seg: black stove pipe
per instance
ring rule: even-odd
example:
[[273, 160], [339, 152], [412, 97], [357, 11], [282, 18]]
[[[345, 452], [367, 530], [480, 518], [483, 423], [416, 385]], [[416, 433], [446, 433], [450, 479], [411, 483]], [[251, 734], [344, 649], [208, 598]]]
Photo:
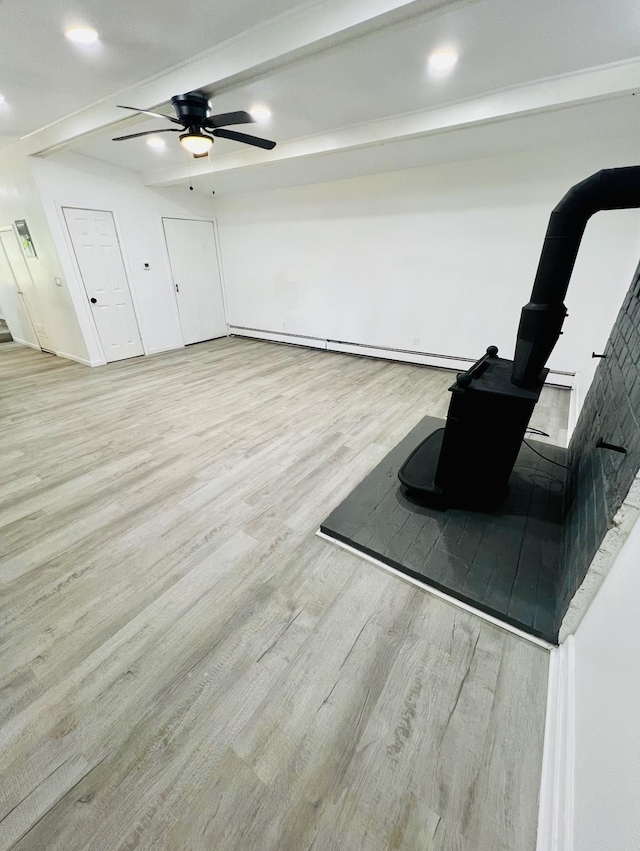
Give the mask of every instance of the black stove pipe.
[[541, 373], [559, 337], [566, 314], [564, 300], [582, 237], [589, 218], [597, 211], [640, 207], [640, 166], [602, 170], [572, 187], [551, 213], [530, 301], [522, 310], [518, 332], [511, 379], [512, 383], [520, 387], [531, 388], [539, 385], [543, 379]]

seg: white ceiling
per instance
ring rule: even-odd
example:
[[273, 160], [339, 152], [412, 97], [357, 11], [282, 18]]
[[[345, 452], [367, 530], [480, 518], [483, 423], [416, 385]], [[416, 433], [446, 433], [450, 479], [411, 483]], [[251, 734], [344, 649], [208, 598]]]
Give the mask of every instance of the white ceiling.
[[[267, 104], [273, 113], [268, 123], [239, 129], [276, 139], [280, 147], [271, 154], [219, 139], [212, 150], [211, 170], [238, 151], [252, 151], [251, 166], [197, 177], [193, 184], [204, 191], [245, 191], [263, 184], [303, 182], [309, 158], [286, 164], [274, 160], [290, 139], [321, 136], [326, 150], [321, 179], [439, 161], [583, 138], [595, 132], [614, 134], [640, 132], [639, 99], [621, 95], [566, 115], [542, 109], [523, 122], [514, 110], [514, 126], [509, 129], [507, 118], [476, 133], [440, 135], [439, 139], [369, 146], [358, 170], [358, 150], [342, 151], [342, 130], [463, 102], [472, 119], [479, 99], [488, 92], [510, 90], [547, 77], [560, 80], [594, 67], [629, 62], [640, 55], [640, 0], [459, 0], [449, 12], [415, 14], [433, 4], [433, 0], [404, 0], [406, 19], [364, 35], [354, 27], [350, 37], [327, 49], [322, 42], [298, 59], [286, 54], [267, 71], [259, 64], [216, 92], [212, 77], [198, 83], [212, 95], [215, 112]], [[36, 58], [12, 44], [10, 52], [23, 62], [25, 94], [17, 93], [12, 109], [30, 129], [159, 71], [198, 51], [244, 30], [296, 5], [289, 0], [219, 0], [189, 4], [190, 16], [176, 2], [146, 2], [142, 11], [137, 3], [104, 3], [82, 0], [86, 21], [99, 29], [104, 39], [104, 51], [94, 58], [80, 54], [58, 34], [71, 19], [63, 13], [71, 4], [4, 0], [0, 5], [0, 32], [6, 32], [4, 20], [10, 9], [25, 49], [27, 8], [42, 9], [37, 29], [43, 33], [43, 49]], [[114, 143], [111, 136], [163, 127], [162, 120], [132, 117], [69, 141], [66, 149], [148, 175], [177, 166], [202, 171], [207, 161], [190, 161], [173, 134], [165, 134], [166, 148], [160, 152], [148, 148], [145, 139]], [[354, 0], [314, 0], [269, 23], [273, 34], [297, 24], [293, 16], [302, 9], [323, 10], [357, 5]], [[432, 49], [455, 48], [461, 59], [450, 73], [435, 75], [428, 71], [426, 59]], [[24, 100], [35, 102], [35, 80], [47, 76], [49, 116], [39, 104], [39, 120], [28, 119]], [[10, 73], [0, 78], [0, 91], [11, 101], [10, 87], [20, 75]], [[137, 101], [132, 91], [116, 101], [151, 109], [158, 103]], [[12, 123], [4, 129], [0, 115], [0, 134], [18, 132]], [[63, 57], [59, 64], [45, 61], [55, 54]], [[384, 5], [382, 0], [370, 0], [371, 9]], [[3, 74], [7, 65], [3, 49], [0, 68]]]
[[[0, 0], [0, 93], [6, 97], [7, 106], [0, 111], [0, 135], [22, 136], [135, 83], [157, 74], [300, 4], [299, 0], [204, 0], [186, 3], [175, 0]], [[87, 47], [73, 45], [63, 36], [67, 27], [89, 24], [100, 33], [100, 44]]]

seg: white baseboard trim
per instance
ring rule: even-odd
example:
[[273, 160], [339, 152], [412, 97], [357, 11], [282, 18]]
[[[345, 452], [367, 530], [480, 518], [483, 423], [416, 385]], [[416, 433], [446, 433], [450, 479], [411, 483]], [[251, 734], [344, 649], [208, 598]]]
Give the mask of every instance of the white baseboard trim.
[[427, 353], [398, 350], [329, 340], [327, 344], [327, 349], [332, 351], [369, 357], [382, 358], [390, 360], [461, 371], [468, 369], [475, 361], [466, 359]]
[[323, 349], [327, 348], [326, 341], [319, 338], [296, 335], [284, 333], [259, 330], [233, 326], [229, 326], [229, 336], [239, 336], [269, 341]]
[[[458, 371], [467, 369], [476, 361], [470, 358], [407, 350], [403, 350], [357, 343], [325, 339], [314, 337], [229, 325], [230, 336], [240, 336], [315, 348], [338, 352], [397, 361]], [[558, 386], [569, 388], [573, 387], [573, 373], [551, 371], [547, 383]]]
[[536, 851], [574, 851], [573, 828], [575, 733], [575, 646], [573, 636], [569, 636], [564, 644], [551, 650], [550, 657], [546, 716], [537, 841]]
[[26, 341], [19, 338], [13, 337], [13, 341], [27, 347], [29, 347], [42, 352], [40, 345]]
[[99, 360], [91, 360], [84, 358], [68, 353], [57, 351], [56, 350], [55, 354], [60, 357], [74, 361], [87, 366], [94, 367], [105, 365], [107, 361]]
[[185, 343], [176, 343], [178, 344], [163, 347], [159, 348], [149, 349], [146, 354], [150, 356], [153, 355], [185, 348]]
[[534, 644], [548, 650], [554, 649], [552, 645], [544, 640], [529, 634], [447, 594], [390, 566], [383, 562], [319, 530], [315, 534], [320, 538], [368, 562], [378, 568], [393, 575], [406, 583], [411, 584], [442, 600], [455, 607], [470, 613], [481, 619], [490, 623], [506, 632], [513, 634]]

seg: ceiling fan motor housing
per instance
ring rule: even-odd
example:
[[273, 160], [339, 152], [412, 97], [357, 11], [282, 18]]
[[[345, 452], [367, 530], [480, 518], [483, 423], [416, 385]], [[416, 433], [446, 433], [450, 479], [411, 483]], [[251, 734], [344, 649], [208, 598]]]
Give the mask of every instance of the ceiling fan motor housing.
[[190, 128], [194, 127], [199, 128], [207, 117], [209, 107], [207, 96], [201, 91], [195, 91], [184, 94], [173, 96], [171, 100], [176, 112], [178, 119], [186, 126]]

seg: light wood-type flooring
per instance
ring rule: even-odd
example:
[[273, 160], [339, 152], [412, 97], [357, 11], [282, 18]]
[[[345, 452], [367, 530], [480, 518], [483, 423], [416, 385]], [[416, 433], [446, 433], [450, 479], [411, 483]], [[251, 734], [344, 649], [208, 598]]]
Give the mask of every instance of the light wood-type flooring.
[[[0, 592], [0, 849], [38, 850], [305, 851], [534, 851], [548, 667], [547, 652], [451, 606], [314, 536], [321, 520], [422, 416], [446, 414], [451, 372], [246, 340], [224, 339], [172, 352], [92, 369], [10, 343], [0, 348]], [[558, 436], [566, 421], [566, 393], [548, 389], [534, 423]]]

